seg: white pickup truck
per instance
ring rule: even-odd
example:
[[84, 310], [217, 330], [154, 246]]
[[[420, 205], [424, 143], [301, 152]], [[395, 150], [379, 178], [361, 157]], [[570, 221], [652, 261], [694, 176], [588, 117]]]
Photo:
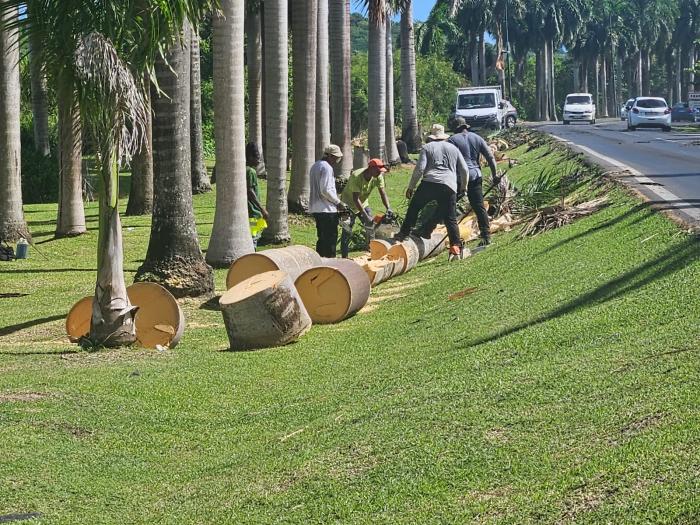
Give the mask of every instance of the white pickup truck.
[[502, 98], [500, 86], [474, 86], [476, 87], [458, 88], [456, 106], [452, 118], [461, 117], [473, 128], [477, 129], [484, 128], [499, 130], [505, 127], [511, 127], [516, 123], [517, 115], [515, 108]]

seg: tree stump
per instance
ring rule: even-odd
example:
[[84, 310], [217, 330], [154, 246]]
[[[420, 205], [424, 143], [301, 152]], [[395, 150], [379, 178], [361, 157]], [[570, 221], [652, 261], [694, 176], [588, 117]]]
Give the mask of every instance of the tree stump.
[[230, 344], [231, 350], [244, 350], [285, 345], [295, 341], [311, 327], [312, 321], [299, 295], [289, 274], [283, 271], [278, 270], [257, 274], [235, 285], [224, 294], [219, 301]]
[[226, 287], [229, 289], [251, 277], [266, 272], [280, 270], [288, 273], [293, 281], [306, 270], [314, 266], [322, 265], [322, 258], [313, 249], [299, 245], [295, 245], [287, 247], [267, 250], [242, 256], [231, 264], [226, 279]]
[[343, 259], [324, 259], [324, 266], [317, 266], [305, 271], [295, 280], [295, 286], [314, 324], [326, 324], [339, 322], [353, 315], [365, 305], [370, 295], [370, 283], [367, 275], [363, 268], [351, 260]]
[[389, 250], [387, 257], [390, 259], [403, 261], [399, 274], [402, 274], [407, 272], [414, 268], [419, 260], [419, 252], [418, 247], [412, 238], [410, 237], [403, 242], [395, 244]]

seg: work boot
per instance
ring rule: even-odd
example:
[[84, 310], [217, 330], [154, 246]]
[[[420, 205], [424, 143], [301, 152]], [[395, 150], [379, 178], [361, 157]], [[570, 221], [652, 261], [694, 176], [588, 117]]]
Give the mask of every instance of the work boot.
[[393, 240], [394, 240], [397, 242], [402, 242], [409, 236], [406, 234], [404, 234], [400, 232], [398, 232], [393, 236]]
[[478, 247], [482, 247], [484, 248], [490, 245], [491, 243], [490, 238], [486, 237], [482, 238], [478, 245]]
[[463, 259], [463, 250], [462, 246], [458, 245], [452, 245], [449, 250], [448, 261], [449, 262], [455, 261]]

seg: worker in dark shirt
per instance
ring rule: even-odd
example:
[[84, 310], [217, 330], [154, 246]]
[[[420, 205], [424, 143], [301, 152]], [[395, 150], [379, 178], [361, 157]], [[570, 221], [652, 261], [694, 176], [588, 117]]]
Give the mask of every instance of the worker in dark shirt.
[[245, 148], [246, 160], [246, 178], [248, 205], [248, 214], [251, 227], [251, 232], [253, 239], [254, 247], [257, 248], [257, 243], [262, 233], [262, 229], [258, 227], [258, 219], [262, 218], [266, 221], [269, 217], [267, 210], [262, 204], [260, 200], [256, 168], [260, 163], [261, 156], [257, 143], [248, 143]]
[[500, 178], [497, 173], [497, 168], [495, 159], [491, 149], [483, 138], [477, 134], [469, 131], [470, 127], [463, 118], [459, 117], [455, 120], [455, 133], [448, 141], [459, 149], [467, 164], [469, 171], [469, 179], [467, 187], [467, 194], [468, 200], [477, 217], [481, 240], [478, 246], [486, 246], [490, 244], [490, 229], [489, 218], [484, 203], [482, 176], [480, 165], [480, 156], [483, 155], [487, 160], [491, 173], [493, 184], [498, 184]]

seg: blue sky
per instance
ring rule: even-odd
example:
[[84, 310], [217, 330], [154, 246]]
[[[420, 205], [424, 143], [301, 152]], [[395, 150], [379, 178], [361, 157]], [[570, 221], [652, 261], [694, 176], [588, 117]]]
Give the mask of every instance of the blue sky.
[[[425, 21], [429, 15], [430, 11], [435, 4], [435, 0], [413, 0], [413, 12], [414, 20], [421, 21]], [[359, 12], [364, 14], [362, 9], [358, 8], [356, 0], [351, 0], [351, 10], [354, 12]]]

